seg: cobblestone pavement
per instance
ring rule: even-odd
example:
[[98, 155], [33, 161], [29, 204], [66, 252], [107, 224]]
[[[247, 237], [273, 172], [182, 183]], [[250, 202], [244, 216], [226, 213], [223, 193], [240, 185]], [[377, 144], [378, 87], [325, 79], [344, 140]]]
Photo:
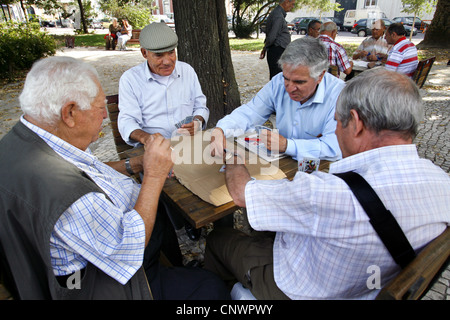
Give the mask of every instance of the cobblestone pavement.
[[[425, 104], [425, 116], [415, 141], [417, 145], [420, 156], [429, 159], [448, 173], [450, 172], [450, 121], [450, 67], [441, 62], [434, 64], [425, 87], [421, 91]], [[75, 48], [58, 51], [56, 55], [66, 55], [82, 59], [96, 67], [99, 73], [100, 80], [107, 95], [116, 94], [118, 90], [118, 80], [124, 71], [137, 64], [144, 61], [138, 49], [132, 49], [128, 51], [106, 51], [100, 48]], [[242, 103], [249, 101], [253, 96], [268, 80], [268, 70], [266, 61], [258, 59], [259, 53], [243, 52], [232, 52], [232, 57], [236, 72]], [[23, 81], [6, 85], [0, 89], [0, 139], [17, 122], [21, 114], [18, 97], [23, 85]], [[93, 152], [103, 161], [117, 160], [117, 156], [108, 119], [105, 120], [102, 136], [98, 141], [91, 145]], [[205, 244], [204, 236], [210, 228], [204, 228], [203, 235], [199, 241], [192, 241], [188, 239], [183, 230], [178, 231], [180, 246], [185, 257], [185, 262], [194, 259], [202, 261]], [[424, 298], [424, 300], [450, 300], [450, 266], [444, 272], [433, 287]], [[245, 223], [239, 210], [234, 215], [235, 225], [245, 228]]]

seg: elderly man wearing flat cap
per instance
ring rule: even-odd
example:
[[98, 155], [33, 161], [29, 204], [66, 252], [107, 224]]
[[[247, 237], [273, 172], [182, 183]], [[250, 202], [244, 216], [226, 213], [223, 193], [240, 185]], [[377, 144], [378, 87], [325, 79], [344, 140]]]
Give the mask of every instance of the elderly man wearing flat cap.
[[[206, 105], [206, 98], [202, 91], [196, 72], [188, 63], [177, 61], [176, 50], [178, 38], [174, 31], [164, 23], [151, 23], [142, 29], [140, 36], [141, 52], [146, 61], [126, 71], [121, 77], [119, 84], [119, 106], [118, 129], [124, 141], [133, 146], [141, 144], [146, 145], [151, 135], [159, 134], [168, 139], [177, 134], [192, 135], [196, 132], [206, 127], [209, 116], [209, 110]], [[193, 228], [188, 222], [184, 220], [184, 224], [188, 237], [192, 240], [198, 240], [200, 231]], [[183, 225], [181, 217], [173, 216], [169, 214], [176, 229], [180, 229]]]
[[174, 31], [164, 23], [153, 23], [146, 26], [140, 34], [141, 53], [147, 61], [126, 71], [122, 76], [119, 83], [119, 105], [120, 111], [118, 121], [119, 130], [124, 141], [131, 145], [145, 144], [151, 134], [160, 134], [169, 139], [177, 132], [191, 135], [205, 127], [209, 116], [209, 110], [206, 105], [206, 98], [202, 91], [198, 78], [193, 68], [185, 62], [177, 61], [176, 50], [178, 38]]

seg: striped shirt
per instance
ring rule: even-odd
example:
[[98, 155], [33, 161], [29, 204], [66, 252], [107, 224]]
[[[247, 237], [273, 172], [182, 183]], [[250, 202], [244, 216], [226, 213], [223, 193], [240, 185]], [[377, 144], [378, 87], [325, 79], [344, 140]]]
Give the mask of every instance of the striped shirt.
[[[377, 269], [381, 287], [394, 277], [400, 269], [396, 264], [371, 225], [367, 215], [345, 182], [334, 175], [321, 172], [310, 174], [298, 172], [293, 180], [261, 180], [248, 182], [245, 189], [246, 206], [249, 221], [254, 230], [268, 230], [277, 232], [273, 248], [274, 266], [274, 277], [279, 288], [292, 299], [373, 299], [379, 292], [378, 288], [368, 284]], [[374, 189], [382, 201], [395, 217], [414, 249], [419, 249], [444, 231], [450, 221], [450, 176], [428, 160], [419, 158], [415, 146], [411, 144], [378, 148], [347, 157], [330, 165], [330, 173], [354, 171], [362, 175]]]
[[418, 62], [418, 57], [417, 50], [416, 46], [404, 37], [402, 37], [395, 43], [393, 47], [388, 56], [387, 61], [385, 65], [386, 69], [398, 72], [406, 75], [412, 77], [417, 68]]
[[63, 158], [88, 174], [99, 187], [110, 197], [110, 201], [101, 193], [88, 193], [75, 202], [64, 212], [56, 223], [50, 239], [50, 252], [53, 271], [56, 276], [67, 275], [86, 267], [89, 262], [122, 284], [126, 283], [142, 265], [145, 246], [145, 228], [142, 218], [133, 208], [139, 194], [140, 186], [131, 179], [99, 161], [88, 149], [84, 152], [59, 138], [27, 121], [22, 116], [21, 121], [41, 138], [58, 154]]
[[343, 72], [351, 67], [351, 64], [348, 57], [346, 52], [343, 46], [336, 42], [330, 37], [327, 35], [320, 35], [319, 38], [326, 46], [328, 51], [328, 56], [330, 65], [334, 65], [338, 66], [339, 72]]

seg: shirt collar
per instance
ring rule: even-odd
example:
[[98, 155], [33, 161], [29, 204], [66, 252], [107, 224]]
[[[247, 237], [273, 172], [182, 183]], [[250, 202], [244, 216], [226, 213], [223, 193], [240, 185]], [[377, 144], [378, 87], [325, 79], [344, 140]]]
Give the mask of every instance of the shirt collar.
[[[144, 71], [147, 79], [157, 81], [157, 80], [153, 75], [148, 65], [147, 61], [146, 60], [143, 64]], [[178, 59], [175, 64], [175, 67], [172, 73], [169, 77], [175, 79], [180, 77], [180, 75], [178, 65]]]
[[79, 149], [67, 142], [43, 129], [31, 123], [21, 116], [20, 121], [27, 127], [35, 133], [42, 139], [57, 153], [65, 159], [71, 162], [77, 161], [85, 164], [90, 166], [97, 160], [89, 148], [84, 151]]
[[418, 159], [418, 155], [416, 147], [414, 144], [407, 144], [405, 145], [396, 145], [377, 148], [356, 154], [342, 159], [331, 164], [329, 172], [332, 173], [338, 173], [350, 171], [358, 171], [360, 172], [371, 165], [380, 164], [380, 160], [388, 159], [391, 161], [405, 161], [405, 159], [410, 159], [414, 158]]
[[406, 38], [404, 35], [403, 37], [399, 38], [395, 43], [394, 45], [396, 45], [402, 41], [407, 39]]

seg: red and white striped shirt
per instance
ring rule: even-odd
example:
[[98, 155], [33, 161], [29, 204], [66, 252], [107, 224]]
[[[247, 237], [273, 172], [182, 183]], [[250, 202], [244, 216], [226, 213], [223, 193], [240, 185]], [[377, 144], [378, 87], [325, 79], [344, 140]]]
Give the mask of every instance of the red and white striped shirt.
[[343, 72], [344, 71], [352, 66], [350, 62], [346, 52], [343, 46], [336, 42], [330, 37], [327, 35], [320, 35], [319, 38], [326, 46], [328, 50], [328, 57], [330, 65], [334, 65], [338, 66], [339, 71]]
[[412, 77], [414, 73], [417, 68], [418, 62], [418, 58], [417, 49], [413, 43], [406, 39], [406, 37], [402, 37], [395, 43], [393, 47], [388, 56], [387, 61], [385, 65], [386, 69], [398, 72], [406, 75]]

